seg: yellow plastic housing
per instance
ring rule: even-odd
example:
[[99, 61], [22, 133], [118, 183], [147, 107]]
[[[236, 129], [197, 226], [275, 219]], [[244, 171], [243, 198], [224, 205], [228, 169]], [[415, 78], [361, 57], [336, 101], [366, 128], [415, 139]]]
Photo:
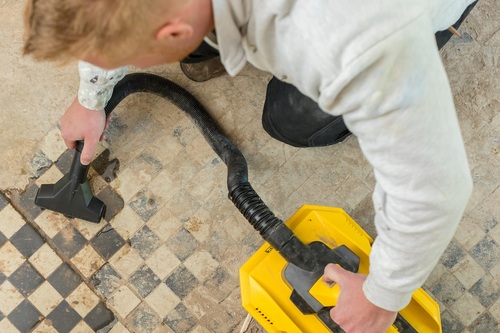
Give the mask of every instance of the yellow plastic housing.
[[[287, 263], [269, 244], [265, 243], [240, 269], [240, 281], [243, 307], [269, 332], [305, 333], [309, 332], [313, 333], [331, 332], [316, 315], [305, 315], [289, 300], [292, 290], [283, 277], [283, 273]], [[315, 241], [320, 241], [332, 249], [343, 244], [360, 257], [359, 273], [368, 273], [370, 251], [373, 240], [359, 225], [348, 216], [346, 212], [338, 208], [304, 205], [285, 223], [305, 245]], [[399, 313], [417, 332], [434, 333], [442, 333], [439, 306], [423, 289], [418, 289], [414, 294], [409, 305]], [[311, 288], [310, 293], [322, 304], [326, 306], [335, 306], [339, 290], [337, 285], [330, 287], [320, 280]], [[399, 332], [394, 325], [386, 332], [390, 333]]]

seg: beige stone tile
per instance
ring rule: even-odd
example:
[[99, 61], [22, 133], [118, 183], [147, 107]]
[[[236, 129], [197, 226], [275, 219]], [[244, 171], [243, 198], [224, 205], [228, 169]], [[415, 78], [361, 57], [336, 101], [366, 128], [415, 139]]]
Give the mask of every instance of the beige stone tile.
[[62, 137], [59, 128], [52, 128], [45, 136], [41, 141], [40, 148], [45, 155], [52, 161], [57, 161], [62, 153], [64, 153], [67, 149], [67, 148]]
[[454, 236], [461, 245], [467, 250], [469, 250], [481, 240], [486, 234], [481, 230], [480, 226], [480, 222], [474, 217], [470, 215], [465, 215], [462, 219]]
[[282, 211], [286, 210], [289, 204], [288, 198], [293, 194], [296, 189], [287, 178], [285, 178], [281, 173], [277, 173], [270, 177], [266, 182], [262, 184], [262, 190], [258, 192], [259, 195], [264, 202], [271, 210], [277, 214]]
[[0, 310], [6, 317], [14, 309], [24, 300], [24, 296], [18, 292], [16, 288], [8, 280], [0, 285], [0, 299], [2, 300], [0, 303]]
[[123, 285], [109, 298], [108, 302], [119, 315], [124, 318], [135, 308], [142, 302], [140, 300], [127, 286]]
[[166, 324], [161, 323], [151, 332], [154, 333], [175, 333], [174, 331], [169, 328]]
[[170, 176], [165, 172], [161, 172], [156, 178], [151, 181], [147, 188], [152, 196], [155, 200], [158, 207], [162, 207], [166, 202], [170, 200], [178, 193], [178, 189], [174, 187], [170, 187]]
[[190, 331], [193, 333], [212, 333], [206, 328], [201, 326], [197, 326]]
[[116, 271], [126, 280], [143, 262], [142, 258], [136, 250], [132, 248], [127, 244], [120, 249], [117, 253], [110, 258], [109, 262]]
[[57, 331], [52, 325], [51, 321], [49, 319], [45, 319], [34, 329], [33, 333], [58, 333]]
[[42, 285], [35, 290], [28, 298], [33, 305], [39, 310], [42, 315], [47, 316], [52, 310], [56, 308], [59, 303], [64, 299], [46, 280]]
[[213, 228], [214, 223], [213, 219], [212, 214], [204, 209], [199, 209], [191, 216], [190, 216], [188, 221], [184, 223], [184, 226], [198, 242], [202, 242], [206, 241], [210, 234]]
[[91, 333], [96, 332], [82, 320], [69, 332], [74, 333]]
[[123, 199], [125, 203], [126, 203], [135, 196], [135, 194], [139, 191], [145, 186], [152, 180], [151, 176], [142, 171], [138, 171], [131, 168], [127, 168], [120, 173], [110, 184], [117, 192]]
[[218, 261], [216, 261], [208, 251], [201, 250], [194, 253], [183, 262], [185, 266], [199, 281], [203, 281], [216, 270], [219, 265]]
[[184, 148], [177, 140], [173, 140], [170, 135], [163, 134], [148, 144], [143, 153], [153, 156], [165, 166], [173, 157], [178, 155]]
[[163, 280], [171, 273], [175, 270], [177, 266], [181, 263], [177, 257], [170, 251], [166, 245], [161, 245], [146, 261], [146, 263], [151, 270], [162, 280]]
[[29, 259], [29, 261], [37, 270], [44, 278], [48, 278], [53, 271], [59, 267], [62, 262], [61, 258], [57, 255], [53, 249], [45, 242]]
[[98, 303], [99, 299], [89, 287], [85, 283], [81, 283], [66, 299], [69, 304], [82, 318], [86, 316]]
[[[190, 215], [189, 217], [196, 216], [199, 210], [203, 210], [209, 213], [211, 215], [206, 220], [209, 225], [214, 227], [212, 229], [216, 228], [215, 226], [224, 221], [231, 215], [238, 211], [232, 202], [228, 197], [228, 193], [227, 189], [218, 189], [216, 188], [205, 200], [200, 203], [203, 205], [197, 211]], [[204, 211], [199, 215], [204, 217]]]
[[58, 181], [64, 176], [60, 170], [54, 165], [52, 165], [49, 169], [42, 174], [35, 182], [36, 185], [40, 186], [43, 184], [54, 184]]
[[226, 230], [231, 239], [238, 243], [242, 242], [250, 233], [257, 232], [248, 221], [244, 217], [244, 216], [237, 211], [236, 207], [234, 207], [235, 214], [231, 216], [224, 222], [215, 224], [215, 228], [222, 228]]
[[144, 222], [129, 205], [126, 205], [113, 219], [110, 223], [119, 234], [126, 240], [132, 238], [135, 233], [144, 225]]
[[296, 207], [293, 211], [294, 212], [304, 204], [310, 204], [322, 206], [337, 207], [345, 209], [348, 206], [344, 199], [344, 196], [340, 196], [335, 192], [340, 186], [339, 178], [332, 174], [328, 174], [326, 175], [318, 175], [313, 177], [307, 181], [300, 187], [288, 198], [288, 202]]
[[79, 219], [75, 219], [75, 218], [70, 220], [70, 223], [88, 240], [90, 240], [95, 236], [103, 229], [106, 224], [106, 222], [102, 218], [100, 222], [101, 223], [90, 223], [86, 221]]
[[4, 275], [8, 277], [16, 270], [22, 265], [25, 260], [24, 256], [23, 256], [9, 240], [0, 248], [0, 270]]
[[466, 292], [449, 308], [455, 315], [459, 317], [461, 322], [467, 326], [471, 324], [485, 309], [470, 293]]
[[485, 200], [500, 186], [500, 172], [497, 171], [500, 169], [500, 163], [497, 165], [490, 163], [487, 161], [480, 161], [471, 171], [473, 180], [473, 184], [474, 188], [473, 191], [468, 208], [476, 208], [478, 204], [482, 203]]
[[109, 185], [93, 168], [90, 168], [87, 176], [89, 181], [90, 186], [94, 194], [97, 194]]
[[261, 148], [258, 155], [254, 156], [250, 159], [248, 159], [250, 181], [253, 186], [257, 186], [266, 182], [277, 173], [280, 167], [284, 164], [286, 160], [291, 154], [284, 144], [279, 143], [275, 140], [269, 140]]
[[439, 281], [443, 274], [447, 273], [447, 269], [440, 263], [438, 263], [434, 268], [425, 283], [424, 286], [428, 286], [428, 287], [432, 286]]
[[108, 333], [128, 333], [130, 332], [126, 327], [121, 324], [123, 323], [117, 322], [113, 327]]
[[486, 274], [486, 273], [482, 268], [471, 256], [467, 254], [464, 259], [461, 260], [457, 265], [453, 267], [452, 272], [459, 281], [463, 284], [466, 289], [468, 289], [474, 285], [480, 278]]
[[221, 305], [226, 309], [228, 309], [228, 312], [235, 318], [241, 318], [240, 320], [241, 324], [245, 318], [246, 318], [248, 313], [247, 312], [242, 306], [241, 294], [239, 288], [236, 288], [230, 295], [221, 302]]
[[279, 169], [278, 172], [286, 179], [287, 179], [291, 186], [294, 190], [301, 186], [304, 182], [314, 174], [315, 167], [314, 163], [308, 163], [305, 161], [309, 161], [315, 158], [314, 152], [304, 149], [296, 152], [294, 151], [290, 152], [284, 151], [284, 154], [286, 161]]
[[500, 281], [500, 262], [498, 262], [489, 270], [491, 271], [489, 271], [493, 278], [497, 280], [498, 281]]
[[359, 179], [354, 176], [350, 175], [344, 179], [340, 186], [335, 192], [339, 196], [351, 207], [354, 208], [368, 196], [371, 197], [371, 189], [366, 186], [363, 180]]
[[472, 193], [471, 197], [467, 203], [466, 207], [464, 211], [464, 215], [467, 214], [471, 213], [479, 204], [480, 206], [480, 200], [477, 196], [477, 194], [474, 198], [474, 195], [475, 189], [473, 189], [473, 193]]
[[64, 216], [64, 215], [54, 212], [48, 210], [45, 210], [35, 219], [35, 223], [42, 229], [42, 231], [46, 233], [48, 237], [53, 238], [55, 235], [69, 224], [69, 219]]
[[7, 205], [7, 206], [3, 208], [0, 212], [0, 230], [8, 239], [21, 228], [25, 223], [25, 222], [21, 216], [11, 205]]
[[111, 154], [110, 158], [117, 158], [120, 162], [120, 171], [118, 174], [118, 178], [120, 178], [123, 171], [127, 169], [130, 164], [142, 153], [147, 145], [147, 141], [145, 139], [145, 134], [130, 131], [126, 131], [120, 138], [120, 143], [113, 143], [110, 147]]
[[489, 311], [497, 321], [500, 321], [500, 299], [492, 305], [491, 306], [489, 309]]
[[201, 135], [199, 135], [185, 147], [183, 154], [185, 158], [188, 163], [194, 163], [198, 165], [204, 166], [211, 162], [214, 159], [218, 157], [214, 151], [206, 141]]
[[186, 147], [190, 142], [194, 140], [201, 135], [199, 131], [191, 120], [187, 116], [185, 113], [173, 106], [167, 107], [163, 111], [160, 111], [164, 113], [155, 118], [161, 123], [162, 133], [168, 133], [166, 140], [172, 140], [180, 144], [181, 146]]
[[496, 227], [491, 230], [490, 230], [489, 234], [499, 245], [500, 243], [500, 222]]
[[207, 292], [205, 287], [199, 286], [194, 290], [189, 293], [183, 301], [186, 306], [190, 311], [192, 313], [199, 319], [206, 315], [210, 310], [217, 306], [217, 300], [211, 297], [210, 293]]
[[[498, 127], [494, 128], [495, 122], [490, 124], [485, 124], [480, 130], [475, 132], [475, 134], [466, 144], [466, 149], [470, 166], [473, 168], [473, 172], [479, 166], [482, 171], [480, 176], [485, 176], [487, 172], [486, 171], [488, 165], [493, 166], [500, 166], [500, 158], [498, 154], [498, 136], [493, 135], [492, 133], [498, 133]], [[479, 181], [480, 184], [488, 185], [480, 181]], [[494, 167], [489, 170], [494, 172]], [[499, 119], [497, 115], [495, 118]], [[493, 121], [498, 122], [494, 119]]]
[[269, 159], [260, 155], [266, 153], [265, 145], [272, 141], [275, 144], [281, 144], [274, 140], [262, 129], [262, 126], [259, 120], [251, 122], [245, 127], [245, 131], [240, 132], [236, 131], [229, 133], [237, 133], [231, 137], [233, 141], [246, 158], [249, 166], [250, 170], [265, 170], [265, 168], [260, 168], [261, 163]]
[[[202, 201], [206, 199], [215, 188], [222, 188], [226, 189], [227, 169], [223, 162], [218, 159], [217, 160], [214, 158], [201, 169], [199, 173], [195, 175], [189, 180], [184, 188], [196, 199]], [[217, 161], [214, 165], [212, 161]]]
[[0, 332], [5, 333], [20, 333], [14, 325], [6, 318], [4, 320], [0, 321]]
[[71, 260], [72, 262], [84, 276], [88, 278], [94, 274], [105, 262], [103, 258], [94, 250], [90, 244], [86, 244], [84, 248], [77, 253]]
[[366, 186], [373, 192], [374, 188], [375, 188], [376, 182], [373, 171], [372, 169], [369, 174], [367, 174], [365, 178], [363, 180]]
[[201, 203], [193, 198], [185, 189], [181, 189], [176, 195], [163, 206], [162, 210], [167, 210], [175, 217], [181, 222], [187, 221], [200, 207]]
[[175, 180], [176, 181], [168, 170], [163, 170], [154, 178], [148, 186], [148, 189], [153, 193], [160, 198], [160, 207], [168, 200], [172, 198], [179, 190], [178, 186], [174, 185]]
[[164, 181], [166, 186], [171, 186], [173, 191], [174, 188], [177, 189], [185, 187], [188, 182], [197, 174], [201, 171], [205, 164], [198, 161], [193, 161], [189, 160], [189, 157], [184, 154], [185, 150], [183, 150], [182, 153], [176, 156], [169, 161], [162, 172]]
[[177, 295], [167, 286], [163, 283], [162, 283], [145, 298], [145, 302], [162, 318], [169, 314], [181, 301]]

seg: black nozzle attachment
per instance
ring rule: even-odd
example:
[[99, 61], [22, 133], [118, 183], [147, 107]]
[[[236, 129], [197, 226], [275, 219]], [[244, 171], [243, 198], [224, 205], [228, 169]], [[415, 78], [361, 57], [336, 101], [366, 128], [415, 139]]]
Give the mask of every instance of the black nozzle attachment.
[[55, 184], [43, 184], [38, 191], [35, 200], [35, 204], [39, 207], [61, 213], [67, 216], [77, 218], [91, 222], [99, 223], [105, 212], [105, 206], [103, 202], [94, 196], [90, 187], [87, 176], [89, 165], [84, 165], [80, 163], [80, 158], [84, 143], [82, 141], [78, 141], [71, 167], [69, 172], [65, 175]]

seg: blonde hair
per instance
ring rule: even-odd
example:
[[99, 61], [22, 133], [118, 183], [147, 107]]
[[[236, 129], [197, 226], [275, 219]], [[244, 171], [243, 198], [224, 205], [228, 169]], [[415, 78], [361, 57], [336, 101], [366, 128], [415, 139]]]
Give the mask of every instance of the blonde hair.
[[124, 59], [141, 48], [146, 48], [154, 38], [155, 30], [154, 24], [162, 11], [167, 10], [168, 4], [177, 1], [167, 0], [27, 0], [24, 16], [25, 31], [24, 54], [31, 55], [37, 60], [49, 60], [64, 63], [91, 55], [103, 56], [109, 59]]

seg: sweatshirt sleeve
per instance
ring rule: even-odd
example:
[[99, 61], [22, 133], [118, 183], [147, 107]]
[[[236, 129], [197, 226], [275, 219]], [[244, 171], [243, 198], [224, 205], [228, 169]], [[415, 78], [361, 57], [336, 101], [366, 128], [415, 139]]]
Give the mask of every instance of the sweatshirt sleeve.
[[78, 68], [80, 76], [80, 84], [78, 94], [78, 99], [81, 105], [88, 109], [95, 110], [103, 110], [111, 96], [115, 85], [125, 76], [128, 70], [127, 66], [111, 70], [106, 70], [83, 61], [79, 61]]
[[374, 304], [390, 311], [399, 311], [409, 303], [412, 293], [424, 283], [452, 238], [471, 193], [472, 181], [449, 85], [435, 42], [429, 17], [422, 15], [368, 50], [350, 64], [332, 84], [325, 86], [319, 101], [322, 108], [336, 114], [342, 114], [347, 126], [358, 138], [362, 151], [374, 170], [376, 185], [373, 197], [377, 235], [370, 257], [370, 270], [363, 287], [364, 295]]

